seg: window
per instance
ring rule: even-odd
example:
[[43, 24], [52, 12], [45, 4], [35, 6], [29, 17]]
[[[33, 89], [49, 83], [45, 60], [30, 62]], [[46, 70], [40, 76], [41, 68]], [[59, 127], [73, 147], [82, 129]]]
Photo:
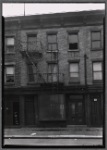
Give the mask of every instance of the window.
[[70, 81], [73, 82], [79, 82], [79, 64], [77, 63], [70, 63]]
[[102, 62], [93, 62], [93, 79], [94, 81], [101, 80], [102, 80]]
[[34, 35], [28, 35], [27, 39], [28, 41], [28, 51], [35, 51], [37, 47], [37, 37], [34, 33]]
[[76, 34], [69, 34], [69, 50], [77, 50], [78, 48], [78, 34], [74, 33]]
[[5, 69], [5, 83], [14, 83], [14, 66], [6, 66]]
[[101, 32], [99, 31], [95, 31], [91, 33], [92, 46], [91, 44], [92, 48], [93, 49], [97, 49], [101, 48]]
[[37, 75], [36, 66], [31, 65], [33, 64], [28, 64], [28, 81], [31, 82], [36, 82], [37, 80]]
[[57, 77], [58, 73], [57, 75], [58, 71], [58, 65], [56, 64], [48, 64], [48, 82], [57, 82]]
[[6, 41], [5, 39], [6, 45], [6, 52], [9, 53], [7, 52], [11, 53], [14, 53], [14, 49], [15, 43], [14, 37], [6, 37]]
[[48, 35], [48, 51], [57, 51], [58, 50], [57, 43], [57, 35], [55, 34], [51, 34], [53, 35]]

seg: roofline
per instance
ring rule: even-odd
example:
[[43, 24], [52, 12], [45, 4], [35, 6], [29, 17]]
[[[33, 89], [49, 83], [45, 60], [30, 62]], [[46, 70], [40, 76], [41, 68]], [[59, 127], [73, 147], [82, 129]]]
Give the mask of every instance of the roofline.
[[17, 16], [9, 17], [5, 17], [3, 18], [7, 21], [13, 19], [13, 20], [16, 19], [14, 20], [19, 19], [23, 19], [24, 18], [25, 19], [33, 17], [32, 18], [38, 17], [36, 18], [40, 17], [44, 17], [42, 18], [53, 16], [60, 16], [64, 15], [62, 16], [70, 15], [75, 16], [79, 16], [84, 15], [82, 16], [91, 15], [94, 13], [95, 14], [105, 14], [105, 10], [104, 9], [102, 10], [97, 10], [83, 11], [69, 12], [56, 13], [44, 14], [31, 15], [23, 16]]

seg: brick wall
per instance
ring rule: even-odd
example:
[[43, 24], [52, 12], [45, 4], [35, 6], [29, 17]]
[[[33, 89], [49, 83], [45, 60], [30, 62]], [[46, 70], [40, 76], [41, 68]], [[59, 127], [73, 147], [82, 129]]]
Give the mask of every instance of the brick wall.
[[[38, 62], [38, 66], [41, 73], [47, 73], [47, 62], [51, 60], [51, 55], [48, 51], [47, 53], [47, 33], [50, 32], [57, 32], [57, 38], [59, 54], [58, 58], [59, 60], [59, 72], [65, 74], [64, 77], [64, 81], [65, 85], [69, 85], [69, 62], [76, 61], [80, 62], [79, 63], [79, 69], [80, 81], [80, 85], [84, 85], [85, 83], [85, 77], [84, 58], [84, 54], [88, 55], [87, 56], [86, 64], [87, 66], [87, 83], [88, 85], [92, 85], [92, 61], [95, 60], [103, 60], [103, 50], [99, 50], [93, 51], [91, 49], [91, 30], [101, 30], [102, 42], [102, 47], [103, 45], [103, 26], [101, 25], [97, 26], [87, 26], [67, 27], [55, 27], [51, 28], [31, 29], [24, 29], [12, 31], [12, 33], [10, 32], [8, 32], [9, 35], [14, 34], [16, 35], [15, 50], [15, 55], [6, 55], [5, 58], [5, 62], [14, 62], [16, 63], [15, 68], [15, 76], [16, 86], [26, 86], [28, 82], [27, 71], [27, 66], [26, 59], [21, 55], [20, 51], [28, 49], [27, 48], [27, 34], [30, 33], [36, 33], [37, 35], [37, 39], [42, 42], [43, 47], [41, 51], [43, 55], [42, 59], [39, 61]], [[68, 48], [68, 31], [78, 31], [79, 45], [79, 50], [75, 52], [70, 52]]]

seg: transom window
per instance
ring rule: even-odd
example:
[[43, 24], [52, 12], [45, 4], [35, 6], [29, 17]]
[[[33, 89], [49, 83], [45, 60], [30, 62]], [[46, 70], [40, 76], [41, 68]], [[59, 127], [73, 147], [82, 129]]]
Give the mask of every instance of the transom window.
[[92, 31], [91, 34], [91, 38], [92, 42], [91, 45], [92, 49], [97, 49], [101, 48], [101, 32], [99, 31]]
[[57, 43], [57, 35], [55, 34], [50, 34], [47, 36], [48, 40], [48, 51], [57, 51], [58, 50]]
[[94, 81], [98, 80], [102, 80], [102, 62], [93, 62], [93, 80], [96, 80]]
[[28, 51], [35, 51], [37, 47], [37, 35], [33, 34], [32, 35], [28, 35], [27, 39], [28, 41], [27, 40], [28, 44]]
[[78, 34], [76, 33], [74, 34], [69, 34], [69, 50], [77, 50], [78, 48]]
[[6, 52], [9, 52], [13, 53], [14, 51], [15, 41], [14, 37], [6, 37], [5, 41], [6, 43]]
[[6, 66], [5, 69], [5, 83], [14, 83], [14, 77], [15, 71], [14, 70], [14, 66]]

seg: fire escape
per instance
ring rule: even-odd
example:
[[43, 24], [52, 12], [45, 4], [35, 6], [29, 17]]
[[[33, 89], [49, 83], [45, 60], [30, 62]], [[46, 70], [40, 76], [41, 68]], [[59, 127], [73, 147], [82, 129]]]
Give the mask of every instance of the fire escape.
[[[37, 76], [37, 81], [35, 82], [38, 82], [41, 86], [45, 86], [50, 87], [53, 89], [57, 89], [57, 92], [59, 87], [59, 86], [63, 84], [64, 74], [60, 73], [59, 72], [59, 53], [58, 49], [57, 51], [54, 51], [50, 52], [50, 54], [49, 61], [52, 62], [50, 61], [55, 61], [57, 65], [58, 69], [57, 67], [57, 73], [51, 73], [51, 78], [55, 77], [56, 75], [56, 80], [57, 78], [56, 82], [53, 82], [52, 79], [50, 83], [48, 76], [49, 78], [49, 73], [41, 73], [40, 69], [39, 69], [40, 67], [38, 65], [41, 61], [43, 58], [43, 49], [44, 51], [42, 43], [39, 41], [37, 42], [39, 46], [38, 45], [35, 49], [31, 49], [29, 50], [28, 51], [28, 46], [27, 47], [27, 48], [23, 48], [23, 46], [21, 46], [22, 48], [21, 49], [21, 53], [23, 57], [24, 58], [28, 60], [26, 61], [29, 61], [36, 70], [36, 75], [34, 72], [34, 76]], [[28, 45], [28, 44], [28, 42], [23, 43], [26, 45]], [[61, 79], [61, 80], [58, 79], [62, 78]]]

